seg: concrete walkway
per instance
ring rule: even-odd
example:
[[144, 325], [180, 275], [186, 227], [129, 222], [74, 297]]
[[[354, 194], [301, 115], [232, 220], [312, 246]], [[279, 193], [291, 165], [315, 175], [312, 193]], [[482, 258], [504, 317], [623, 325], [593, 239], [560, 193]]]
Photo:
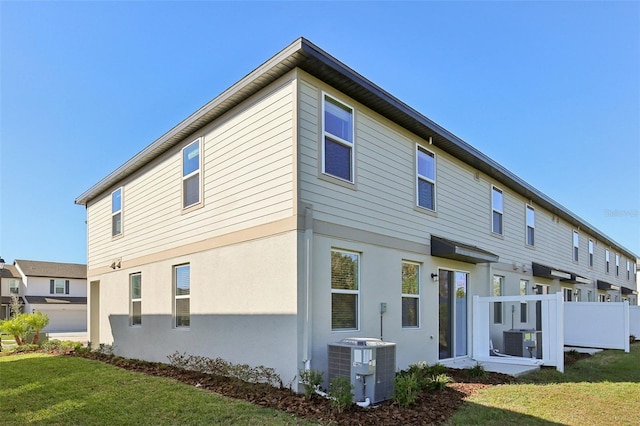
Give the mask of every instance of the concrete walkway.
[[[539, 365], [507, 363], [501, 362], [490, 362], [482, 361], [478, 363], [483, 366], [487, 372], [495, 372], [505, 374], [516, 377], [535, 371], [539, 370], [540, 366]], [[462, 359], [457, 359], [442, 361], [441, 364], [451, 368], [468, 369], [474, 367], [478, 362], [470, 358], [460, 358]]]

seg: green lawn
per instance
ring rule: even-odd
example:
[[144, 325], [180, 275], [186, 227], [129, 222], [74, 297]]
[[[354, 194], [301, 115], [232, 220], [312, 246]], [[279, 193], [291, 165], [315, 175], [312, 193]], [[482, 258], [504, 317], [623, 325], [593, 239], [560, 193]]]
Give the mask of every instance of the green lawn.
[[0, 425], [44, 424], [49, 425], [178, 425], [223, 424], [246, 425], [303, 425], [312, 424], [278, 411], [261, 408], [252, 404], [223, 397], [167, 378], [153, 377], [128, 371], [96, 361], [79, 358], [38, 354], [0, 357]]
[[629, 354], [619, 351], [605, 351], [568, 367], [563, 375], [552, 369], [545, 369], [522, 378], [518, 384], [492, 387], [474, 395], [449, 421], [449, 425], [493, 425], [516, 424], [539, 425], [559, 424], [568, 425], [640, 425], [640, 344], [633, 344]]

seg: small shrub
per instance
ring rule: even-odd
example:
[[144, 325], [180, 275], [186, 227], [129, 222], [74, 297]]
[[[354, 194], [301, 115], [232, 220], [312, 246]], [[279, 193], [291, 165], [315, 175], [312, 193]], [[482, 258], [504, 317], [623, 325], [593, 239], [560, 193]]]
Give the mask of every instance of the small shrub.
[[442, 364], [439, 363], [435, 363], [434, 365], [427, 367], [426, 372], [428, 374], [436, 376], [442, 374], [446, 373], [448, 370], [448, 368]]
[[445, 389], [447, 384], [452, 382], [451, 377], [445, 374], [439, 374], [430, 377], [428, 386], [428, 390], [437, 391]]
[[112, 355], [113, 357], [115, 347], [113, 345], [105, 344], [101, 343], [97, 349], [94, 351], [99, 354], [111, 357]]
[[636, 340], [636, 336], [632, 334], [629, 337], [630, 343], [634, 343]]
[[284, 386], [280, 376], [276, 373], [275, 369], [262, 366], [252, 367], [247, 364], [234, 364], [221, 358], [214, 359], [201, 356], [188, 355], [184, 353], [177, 352], [168, 356], [170, 365], [174, 367], [186, 370], [196, 371], [201, 373], [233, 378], [250, 383], [265, 383], [275, 387], [282, 387]]
[[315, 392], [323, 381], [323, 372], [317, 370], [313, 370], [300, 370], [300, 381], [304, 387], [304, 393], [306, 398], [309, 399], [315, 394]]
[[481, 364], [477, 363], [475, 363], [477, 364], [473, 367], [467, 370], [467, 373], [468, 377], [473, 378], [477, 378], [484, 377], [488, 374], [487, 373], [485, 369]]
[[333, 378], [330, 383], [329, 395], [331, 399], [331, 406], [339, 413], [341, 413], [353, 404], [353, 393], [352, 395], [353, 386], [348, 378], [339, 376]]
[[421, 388], [420, 380], [418, 374], [415, 372], [409, 372], [402, 374], [397, 374], [395, 378], [394, 385], [395, 389], [392, 397], [396, 403], [397, 402], [400, 407], [409, 407], [415, 403], [420, 392]]

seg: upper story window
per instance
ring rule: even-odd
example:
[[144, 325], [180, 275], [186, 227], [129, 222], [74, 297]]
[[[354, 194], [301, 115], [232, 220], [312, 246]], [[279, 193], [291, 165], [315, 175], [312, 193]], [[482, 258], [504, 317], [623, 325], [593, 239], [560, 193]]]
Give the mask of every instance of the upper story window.
[[190, 327], [190, 264], [185, 264], [187, 265], [174, 266], [174, 275], [173, 279], [174, 283], [174, 326], [177, 328], [186, 327]]
[[122, 188], [119, 188], [113, 192], [111, 197], [112, 205], [112, 236], [117, 236], [122, 234]]
[[616, 276], [619, 276], [619, 266], [620, 258], [619, 254], [616, 254], [615, 257], [615, 261], [616, 273], [615, 271]]
[[637, 273], [637, 264], [635, 263], [633, 263], [633, 270], [634, 280], [636, 279]]
[[9, 293], [12, 294], [18, 295], [19, 293], [19, 281], [14, 279], [13, 279], [9, 281]]
[[627, 279], [628, 281], [630, 278], [630, 261], [627, 260], [626, 263]]
[[50, 279], [50, 294], [70, 294], [70, 281], [62, 279]]
[[182, 151], [182, 181], [183, 209], [200, 203], [201, 201], [201, 151], [201, 142], [199, 138], [185, 147]]
[[493, 186], [492, 187], [492, 232], [498, 234], [503, 235], [503, 192], [499, 189]]
[[142, 281], [141, 280], [141, 273], [130, 274], [130, 295], [131, 299], [130, 310], [130, 325], [141, 325], [142, 321], [141, 310], [142, 297], [141, 290]]
[[527, 204], [526, 209], [526, 244], [531, 246], [535, 246], [535, 209]]
[[578, 261], [579, 257], [579, 235], [577, 231], [573, 231], [573, 261]]
[[419, 293], [420, 271], [420, 265], [418, 264], [406, 262], [402, 262], [402, 327], [419, 327]]
[[331, 326], [332, 330], [356, 330], [359, 326], [358, 316], [359, 294], [359, 254], [351, 252], [332, 250], [331, 255]]
[[435, 156], [432, 152], [428, 151], [417, 145], [417, 205], [431, 210], [435, 210]]
[[325, 94], [323, 104], [323, 158], [322, 169], [323, 173], [330, 175], [349, 182], [354, 182], [354, 130], [353, 109], [350, 107], [332, 98]]
[[610, 271], [610, 251], [607, 249], [605, 249], [605, 269], [608, 274]]
[[593, 267], [594, 261], [594, 244], [593, 240], [590, 239], [588, 242], [589, 258], [589, 266], [592, 267]]

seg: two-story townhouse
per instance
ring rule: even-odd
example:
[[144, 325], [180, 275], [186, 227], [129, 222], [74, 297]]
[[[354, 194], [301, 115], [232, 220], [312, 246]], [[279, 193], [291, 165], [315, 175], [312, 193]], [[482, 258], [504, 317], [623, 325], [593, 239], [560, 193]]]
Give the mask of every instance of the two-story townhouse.
[[[327, 371], [327, 344], [349, 337], [377, 337], [397, 344], [397, 368], [419, 361], [433, 362], [469, 355], [472, 341], [471, 296], [511, 295], [565, 291], [567, 300], [596, 300], [598, 292], [613, 292], [623, 286], [632, 289], [631, 279], [604, 271], [604, 251], [632, 260], [635, 255], [462, 140], [436, 124], [302, 37], [291, 44], [75, 199], [87, 212], [89, 303], [89, 338], [92, 342], [113, 344], [120, 355], [158, 361], [177, 351], [275, 368], [284, 377], [294, 377], [302, 367]], [[490, 314], [496, 330], [537, 326], [536, 306], [495, 303]], [[593, 265], [589, 261], [588, 240], [593, 242]]]
[[12, 314], [10, 307], [11, 305], [12, 295], [18, 296], [20, 303], [24, 304], [25, 302], [23, 297], [24, 291], [22, 284], [22, 279], [14, 265], [3, 265], [0, 269], [0, 320], [2, 320], [10, 318]]
[[12, 268], [16, 273], [19, 284], [19, 293], [24, 304], [23, 311], [29, 313], [39, 311], [47, 315], [49, 319], [49, 323], [43, 331], [50, 333], [87, 332], [87, 284], [86, 273], [87, 269], [85, 264], [64, 263], [16, 259]]

